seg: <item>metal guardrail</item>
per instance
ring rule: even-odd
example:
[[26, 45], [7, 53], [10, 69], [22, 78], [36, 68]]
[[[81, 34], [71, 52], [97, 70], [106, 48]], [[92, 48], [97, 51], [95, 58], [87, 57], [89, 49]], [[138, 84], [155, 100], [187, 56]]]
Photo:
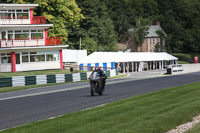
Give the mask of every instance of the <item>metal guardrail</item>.
[[176, 65], [168, 65], [167, 68], [167, 74], [172, 74], [174, 72], [183, 71], [183, 69], [182, 65], [178, 64]]
[[179, 71], [183, 71], [183, 69], [182, 65], [172, 65], [172, 71], [175, 72]]

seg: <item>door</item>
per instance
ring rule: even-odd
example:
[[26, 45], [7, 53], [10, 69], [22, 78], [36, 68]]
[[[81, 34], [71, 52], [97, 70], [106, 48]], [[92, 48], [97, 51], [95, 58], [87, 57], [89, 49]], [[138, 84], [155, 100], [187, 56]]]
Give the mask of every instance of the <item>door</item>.
[[15, 54], [16, 60], [16, 71], [21, 71], [21, 53], [17, 53]]
[[0, 47], [6, 47], [7, 43], [7, 31], [1, 31], [1, 36], [0, 40], [1, 38]]

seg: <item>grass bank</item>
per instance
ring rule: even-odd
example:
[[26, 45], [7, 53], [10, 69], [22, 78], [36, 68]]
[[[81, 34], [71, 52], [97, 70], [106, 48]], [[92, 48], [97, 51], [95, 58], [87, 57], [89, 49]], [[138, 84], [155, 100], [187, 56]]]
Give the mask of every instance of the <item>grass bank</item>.
[[[0, 88], [0, 93], [10, 92], [15, 91], [24, 90], [34, 88], [44, 87], [48, 86], [59, 85], [64, 84], [75, 83], [77, 82], [65, 82], [63, 83], [52, 83], [41, 85], [29, 85], [25, 86], [11, 87], [4, 87]], [[125, 77], [127, 75], [121, 74], [123, 75], [119, 75], [112, 77], [107, 78], [110, 79]], [[81, 81], [77, 81], [80, 82], [85, 82], [89, 80], [83, 80]]]
[[187, 133], [200, 133], [200, 123], [198, 124], [193, 128], [186, 132]]
[[183, 61], [178, 61], [180, 65], [181, 64], [191, 64], [189, 62]]
[[200, 113], [200, 82], [191, 84], [167, 89], [155, 92], [137, 96], [107, 104], [105, 106], [97, 107], [92, 109], [71, 113], [67, 114], [63, 116], [52, 119], [42, 121], [38, 122], [34, 122], [20, 127], [13, 128], [8, 130], [2, 131], [2, 133], [28, 133], [33, 131], [37, 133], [101, 133], [162, 133], [168, 131], [168, 130], [186, 122], [192, 120], [192, 118]]

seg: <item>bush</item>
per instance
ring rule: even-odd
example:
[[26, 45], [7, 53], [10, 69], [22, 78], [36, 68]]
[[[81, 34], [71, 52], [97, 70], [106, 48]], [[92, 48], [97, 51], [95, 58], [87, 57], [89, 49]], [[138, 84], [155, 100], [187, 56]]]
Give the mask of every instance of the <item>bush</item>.
[[173, 53], [171, 54], [179, 59], [177, 60], [183, 61], [187, 61], [187, 63], [190, 59], [191, 61], [191, 55], [190, 54], [178, 53]]

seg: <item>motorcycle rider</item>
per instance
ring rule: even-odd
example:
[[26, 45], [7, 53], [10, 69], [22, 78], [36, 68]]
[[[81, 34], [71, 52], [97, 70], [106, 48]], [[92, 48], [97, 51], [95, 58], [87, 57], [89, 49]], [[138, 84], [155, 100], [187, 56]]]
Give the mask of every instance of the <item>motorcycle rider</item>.
[[91, 73], [95, 72], [99, 73], [102, 83], [102, 87], [104, 90], [105, 86], [105, 85], [107, 77], [103, 70], [102, 71], [100, 67], [96, 67], [94, 71]]

